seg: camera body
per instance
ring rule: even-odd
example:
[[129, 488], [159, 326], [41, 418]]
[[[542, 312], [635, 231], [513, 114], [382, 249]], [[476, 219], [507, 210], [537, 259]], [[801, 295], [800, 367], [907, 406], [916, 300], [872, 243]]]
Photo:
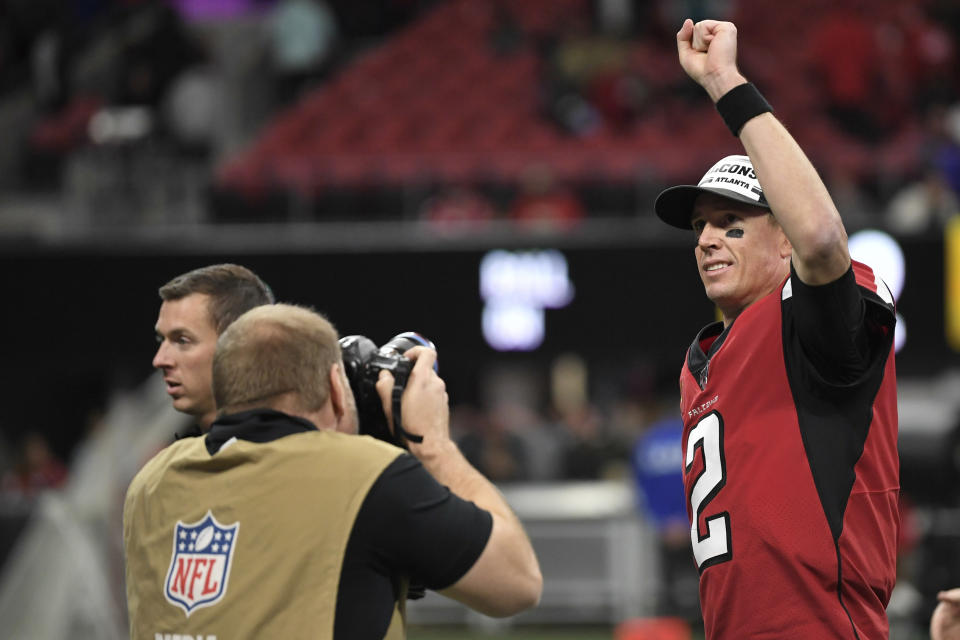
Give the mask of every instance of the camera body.
[[406, 332], [396, 335], [379, 349], [373, 341], [362, 335], [343, 336], [339, 341], [346, 374], [356, 401], [359, 421], [359, 432], [405, 448], [407, 439], [402, 428], [391, 430], [384, 412], [382, 402], [375, 388], [381, 370], [389, 370], [394, 377], [393, 406], [395, 425], [399, 427], [400, 408], [399, 398], [407, 382], [414, 363], [402, 354], [414, 346], [424, 346], [435, 349], [432, 342], [416, 332]]

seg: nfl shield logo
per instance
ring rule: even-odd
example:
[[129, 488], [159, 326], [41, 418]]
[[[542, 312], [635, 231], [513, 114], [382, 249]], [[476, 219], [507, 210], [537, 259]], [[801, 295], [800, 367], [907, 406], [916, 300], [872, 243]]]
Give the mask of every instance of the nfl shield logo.
[[209, 510], [204, 518], [192, 524], [176, 523], [173, 539], [173, 552], [166, 580], [164, 594], [169, 603], [182, 607], [188, 617], [195, 609], [215, 604], [223, 597], [226, 591], [233, 552], [236, 544], [239, 522], [228, 525], [221, 525]]

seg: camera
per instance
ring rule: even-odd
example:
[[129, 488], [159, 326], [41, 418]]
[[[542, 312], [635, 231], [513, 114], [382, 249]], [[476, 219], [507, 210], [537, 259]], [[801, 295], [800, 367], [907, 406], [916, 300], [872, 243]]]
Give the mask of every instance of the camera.
[[[417, 332], [404, 332], [395, 336], [382, 346], [378, 348], [373, 341], [362, 335], [343, 336], [339, 341], [347, 377], [355, 398], [359, 417], [359, 432], [405, 448], [407, 439], [418, 443], [422, 438], [406, 432], [400, 422], [400, 400], [414, 363], [402, 355], [409, 349], [416, 346], [425, 346], [435, 350], [435, 345]], [[381, 370], [389, 370], [394, 378], [394, 386], [392, 394], [394, 425], [393, 431], [389, 427], [382, 403], [376, 389], [376, 384]]]
[[[405, 448], [407, 439], [421, 443], [422, 437], [405, 432], [400, 422], [401, 408], [401, 397], [414, 363], [403, 355], [414, 346], [424, 346], [436, 350], [432, 342], [416, 332], [404, 332], [395, 336], [380, 348], [370, 339], [361, 335], [344, 336], [339, 341], [347, 377], [356, 401], [359, 421], [359, 432]], [[394, 430], [390, 430], [376, 386], [380, 371], [385, 369], [390, 371], [394, 378], [394, 386], [392, 392], [392, 407]], [[421, 584], [412, 581], [408, 586], [407, 597], [413, 600], [424, 598], [426, 588]]]

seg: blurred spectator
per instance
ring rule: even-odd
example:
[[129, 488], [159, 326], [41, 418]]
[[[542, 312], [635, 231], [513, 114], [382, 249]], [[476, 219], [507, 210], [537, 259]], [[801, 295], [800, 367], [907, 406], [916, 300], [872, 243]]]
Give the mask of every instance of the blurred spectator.
[[494, 410], [486, 414], [469, 412], [466, 417], [462, 413], [458, 419], [460, 435], [457, 443], [467, 460], [494, 483], [528, 480], [528, 458], [525, 443], [516, 433], [518, 426], [511, 419], [512, 415], [510, 411]]
[[118, 85], [114, 101], [120, 105], [158, 106], [175, 78], [187, 68], [204, 62], [208, 56], [199, 41], [190, 34], [177, 12], [160, 0], [148, 0], [137, 5], [128, 18], [122, 36], [125, 40], [118, 70]]
[[96, 0], [80, 3], [70, 3], [54, 0], [35, 0], [30, 2], [5, 2], [0, 9], [0, 80], [0, 89], [9, 89], [16, 85], [29, 82], [37, 108], [44, 113], [55, 112], [65, 105], [71, 91], [70, 67], [77, 49], [81, 45], [88, 22], [105, 8]]
[[39, 153], [48, 153], [52, 155], [64, 154], [86, 143], [88, 139], [88, 129], [91, 119], [102, 106], [103, 102], [99, 96], [78, 96], [73, 97], [67, 105], [59, 112], [36, 122], [27, 138], [29, 150]]
[[561, 29], [555, 36], [542, 42], [543, 75], [542, 79], [546, 113], [563, 131], [577, 137], [590, 136], [602, 126], [602, 116], [587, 95], [590, 82], [598, 70], [607, 69], [620, 63], [622, 46], [611, 39], [593, 34], [588, 21], [582, 16], [570, 16], [564, 21]]
[[65, 28], [52, 27], [45, 30], [36, 38], [31, 51], [32, 84], [36, 102], [41, 111], [55, 111], [63, 107], [69, 94], [66, 57], [64, 50], [64, 36], [68, 33]]
[[934, 105], [928, 111], [927, 119], [929, 135], [926, 152], [927, 160], [935, 166], [956, 196], [960, 198], [960, 101], [950, 106]]
[[857, 168], [841, 161], [835, 161], [831, 163], [824, 163], [824, 180], [838, 210], [842, 216], [846, 227], [850, 230], [855, 230], [877, 225], [879, 221], [879, 207], [869, 196], [867, 190], [862, 183]]
[[570, 18], [555, 40], [547, 42], [543, 52], [544, 90], [547, 113], [564, 131], [578, 137], [590, 136], [605, 126], [620, 131], [626, 130], [636, 119], [646, 104], [649, 92], [642, 72], [644, 58], [637, 54], [637, 45], [629, 40], [593, 32], [585, 19]]
[[555, 428], [560, 435], [562, 444], [561, 453], [561, 478], [567, 480], [593, 480], [610, 479], [622, 476], [629, 458], [627, 447], [609, 434], [599, 409], [591, 404], [583, 407], [569, 409], [559, 414]]
[[550, 404], [556, 420], [551, 428], [560, 440], [559, 464], [560, 478], [566, 480], [598, 480], [622, 476], [629, 458], [626, 445], [613, 436], [600, 411], [590, 400], [587, 364], [581, 356], [574, 354], [563, 354], [555, 360], [550, 371]]
[[924, 604], [925, 598], [918, 587], [918, 573], [922, 571], [919, 565], [917, 550], [923, 545], [924, 526], [916, 506], [907, 491], [902, 491], [899, 509], [901, 525], [897, 541], [897, 566], [896, 583], [887, 608], [891, 621], [891, 638], [900, 637], [899, 633], [894, 632], [895, 626], [912, 627], [915, 619], [921, 624], [929, 613], [929, 609]]
[[814, 66], [817, 76], [823, 80], [827, 112], [843, 130], [868, 142], [875, 142], [880, 134], [877, 111], [876, 90], [880, 70], [877, 66], [878, 54], [873, 23], [869, 19], [873, 14], [864, 0], [850, 0], [825, 13], [813, 27], [810, 36]]
[[512, 54], [522, 47], [524, 40], [524, 35], [522, 27], [510, 9], [508, 0], [501, 0], [493, 3], [493, 26], [490, 30], [489, 44], [493, 51], [498, 55], [506, 56]]
[[892, 196], [886, 212], [886, 223], [890, 231], [902, 235], [940, 234], [949, 219], [960, 213], [960, 203], [941, 173], [934, 167], [928, 167], [919, 180], [908, 184]]
[[270, 19], [270, 49], [273, 71], [276, 78], [277, 101], [282, 105], [291, 102], [310, 84], [322, 78], [336, 48], [338, 29], [335, 16], [323, 0], [279, 0]]
[[541, 230], [569, 230], [578, 224], [584, 217], [583, 205], [572, 189], [557, 183], [552, 169], [543, 163], [529, 167], [523, 174], [520, 184], [520, 191], [509, 207], [508, 217], [522, 227]]
[[907, 66], [908, 75], [912, 80], [914, 86], [910, 88], [918, 111], [931, 104], [951, 102], [958, 99], [956, 81], [956, 45], [945, 27], [930, 19], [921, 3], [899, 2], [896, 6], [898, 21], [906, 42], [904, 61]]
[[[632, 459], [632, 467], [642, 499], [643, 510], [652, 524], [664, 535], [680, 530], [681, 537], [687, 539], [689, 531], [682, 478], [683, 459], [682, 442], [683, 423], [678, 415], [669, 416], [665, 413], [660, 419], [647, 426], [634, 444]], [[679, 413], [674, 409], [671, 414]]]
[[522, 448], [520, 456], [525, 460], [523, 479], [530, 481], [555, 481], [560, 475], [560, 463], [561, 443], [558, 435], [551, 424], [546, 421], [538, 414], [522, 404], [515, 402], [508, 402], [495, 407], [491, 412], [493, 421], [507, 425], [509, 431]]
[[903, 182], [899, 189], [889, 196], [884, 214], [886, 223], [891, 231], [907, 235], [940, 232], [947, 219], [960, 212], [960, 119], [960, 104], [950, 107], [936, 103], [926, 107], [920, 115], [920, 130], [910, 166], [917, 165], [916, 173]]
[[699, 619], [698, 577], [690, 546], [690, 533], [682, 474], [684, 463], [682, 445], [683, 423], [678, 414], [674, 401], [662, 411], [660, 419], [649, 425], [635, 442], [632, 454], [632, 467], [642, 511], [657, 532], [661, 555], [661, 588], [657, 603], [657, 615], [681, 617], [691, 622]]
[[4, 477], [7, 473], [11, 471], [14, 461], [13, 457], [15, 453], [11, 444], [4, 435], [2, 429], [0, 429], [0, 478]]
[[[877, 58], [873, 65], [875, 73], [871, 80], [872, 93], [871, 125], [877, 128], [875, 141], [881, 144], [909, 121], [919, 97], [916, 81], [911, 75], [910, 66], [908, 62], [910, 42], [906, 37], [895, 11], [891, 10], [874, 14], [870, 23], [873, 33], [874, 48]], [[867, 143], [875, 140], [860, 135]]]
[[16, 30], [7, 16], [3, 15], [4, 20], [0, 20], [0, 93], [6, 95], [19, 85], [26, 74], [26, 70], [20, 62], [19, 48], [20, 44]]
[[636, 10], [641, 3], [636, 3], [631, 0], [594, 0], [592, 3], [593, 21], [599, 32], [616, 36], [625, 36], [630, 34], [636, 17]]
[[492, 202], [478, 190], [466, 185], [455, 185], [426, 200], [421, 207], [420, 218], [436, 230], [442, 232], [450, 232], [476, 230], [485, 226], [497, 217], [497, 212]]
[[649, 90], [645, 81], [639, 74], [626, 67], [617, 67], [599, 73], [592, 78], [587, 89], [587, 95], [606, 125], [617, 132], [624, 132], [635, 122], [647, 102]]
[[61, 487], [66, 481], [68, 471], [66, 466], [53, 454], [45, 437], [40, 433], [31, 431], [25, 434], [22, 438], [13, 468], [5, 473], [2, 480], [2, 490], [5, 495], [28, 498], [43, 490]]
[[163, 104], [163, 119], [168, 131], [183, 151], [207, 156], [215, 145], [226, 105], [223, 97], [225, 93], [224, 80], [213, 67], [205, 65], [194, 67], [183, 72], [173, 80]]
[[[952, 42], [956, 43], [960, 42], [960, 4], [953, 0], [932, 0], [926, 4], [930, 17], [947, 29], [947, 32]], [[960, 80], [960, 76], [955, 75], [954, 80], [956, 81]], [[954, 73], [960, 71], [955, 68]]]
[[[91, 20], [101, 8], [70, 2], [38, 35], [31, 50], [32, 77], [40, 114], [27, 135], [21, 158], [22, 173], [26, 183], [32, 187], [54, 188], [60, 185], [62, 163], [71, 153], [88, 143], [90, 126], [102, 108], [118, 108], [117, 114], [127, 107], [148, 108], [145, 119], [137, 112], [138, 121], [152, 123], [155, 109], [160, 106], [172, 84], [181, 73], [206, 59], [205, 50], [186, 28], [176, 11], [161, 0], [146, 0], [115, 7], [110, 20], [93, 24], [99, 28], [84, 36], [82, 20]], [[90, 80], [90, 76], [103, 75], [102, 82]], [[75, 72], [69, 65], [84, 68], [83, 73]], [[203, 104], [189, 106], [203, 112]], [[86, 81], [77, 80], [74, 75], [87, 77]], [[145, 136], [152, 125], [143, 128]]]

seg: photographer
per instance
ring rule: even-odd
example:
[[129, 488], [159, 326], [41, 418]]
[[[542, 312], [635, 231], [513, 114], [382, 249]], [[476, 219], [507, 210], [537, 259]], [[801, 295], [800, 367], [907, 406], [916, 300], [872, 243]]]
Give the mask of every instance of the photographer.
[[[218, 341], [213, 363], [213, 388], [219, 416], [205, 436], [178, 441], [153, 458], [130, 484], [124, 511], [127, 593], [133, 640], [175, 634], [223, 638], [402, 638], [407, 584], [412, 579], [491, 616], [509, 616], [537, 604], [542, 586], [538, 562], [521, 524], [495, 488], [464, 460], [448, 434], [449, 409], [445, 385], [433, 369], [436, 353], [420, 346], [407, 352], [414, 363], [402, 396], [402, 424], [423, 440], [410, 443], [410, 452], [368, 436], [357, 436], [358, 416], [334, 327], [320, 315], [303, 308], [279, 304], [249, 310], [225, 330]], [[383, 370], [376, 385], [389, 418], [394, 379]]]

